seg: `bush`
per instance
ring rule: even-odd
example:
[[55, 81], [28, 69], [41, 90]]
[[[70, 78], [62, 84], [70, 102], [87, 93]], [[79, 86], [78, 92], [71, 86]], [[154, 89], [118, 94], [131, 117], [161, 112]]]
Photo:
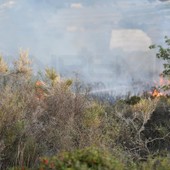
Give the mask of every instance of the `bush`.
[[76, 170], [122, 170], [125, 168], [123, 164], [114, 157], [109, 154], [108, 152], [100, 150], [93, 148], [86, 148], [88, 149], [79, 150], [72, 152], [68, 152], [60, 153], [58, 156], [50, 158], [43, 158], [41, 159], [40, 168], [44, 169], [45, 170], [56, 169], [65, 170], [69, 169]]
[[[147, 161], [143, 162], [134, 163], [132, 162], [128, 162], [122, 161], [105, 150], [98, 149], [93, 147], [89, 147], [91, 148], [86, 148], [81, 150], [77, 150], [70, 152], [62, 152], [57, 155], [58, 156], [48, 157], [43, 157], [39, 159], [39, 165], [33, 169], [42, 170], [57, 170], [55, 169], [64, 170], [169, 170], [170, 158], [168, 157], [149, 158]], [[11, 168], [8, 170], [30, 170], [26, 167], [19, 168], [15, 167], [17, 168]]]
[[116, 138], [116, 146], [120, 146], [130, 154], [136, 160], [146, 159], [148, 156], [152, 155], [156, 156], [162, 154], [166, 155], [169, 151], [169, 139], [170, 135], [169, 122], [169, 111], [168, 111], [170, 107], [169, 102], [168, 104], [169, 99], [164, 97], [165, 98], [161, 98], [149, 99], [141, 98], [139, 102], [133, 105], [129, 105], [124, 101], [120, 101], [115, 104], [113, 110], [112, 108], [112, 113], [118, 125], [119, 133]]
[[132, 105], [136, 105], [134, 104], [140, 103], [138, 102], [142, 99], [138, 96], [133, 96], [129, 98], [130, 99], [125, 100], [127, 104]]
[[[0, 106], [0, 169], [5, 169], [10, 166], [23, 166], [33, 167], [37, 162], [39, 156], [48, 155], [54, 155], [63, 150], [68, 151], [78, 148], [81, 148], [92, 145], [97, 143], [98, 138], [100, 135], [98, 130], [100, 125], [101, 112], [103, 112], [102, 108], [97, 104], [93, 104], [96, 102], [89, 102], [85, 94], [82, 95], [79, 88], [74, 94], [71, 90], [72, 80], [63, 79], [56, 73], [54, 69], [46, 69], [46, 72], [44, 76], [44, 82], [40, 80], [36, 81], [36, 78], [31, 73], [30, 62], [27, 53], [23, 52], [20, 56], [19, 60], [14, 63], [14, 69], [8, 70], [8, 72], [2, 72], [0, 79], [2, 83], [0, 87], [0, 99], [1, 97]], [[6, 69], [4, 62], [1, 57], [1, 66]], [[89, 118], [91, 118], [96, 121], [95, 126]]]
[[[46, 69], [44, 75], [39, 79], [31, 74], [30, 62], [26, 52], [20, 54], [19, 60], [14, 63], [14, 68], [10, 69], [2, 58], [0, 58], [0, 152], [0, 169], [5, 170], [12, 166], [21, 167], [27, 167], [33, 169], [37, 168], [39, 157], [47, 156], [42, 160], [40, 165], [47, 167], [46, 163], [54, 162], [55, 168], [60, 165], [64, 168], [91, 169], [135, 169], [137, 165], [128, 163], [133, 160], [138, 163], [142, 160], [146, 161], [148, 157], [165, 156], [169, 153], [170, 139], [170, 132], [169, 123], [170, 98], [162, 96], [158, 98], [140, 97], [135, 96], [125, 100], [118, 100], [114, 103], [103, 103], [90, 98], [87, 91], [79, 81], [74, 82], [68, 79], [64, 79], [52, 69]], [[83, 149], [92, 146], [100, 149], [91, 148]], [[145, 166], [151, 166], [152, 162]], [[109, 150], [110, 154], [105, 151]], [[55, 157], [51, 156], [58, 155]]]
[[170, 168], [170, 158], [166, 157], [164, 158], [163, 156], [162, 158], [148, 159], [148, 161], [141, 164], [140, 163], [140, 168], [143, 170], [169, 170]]

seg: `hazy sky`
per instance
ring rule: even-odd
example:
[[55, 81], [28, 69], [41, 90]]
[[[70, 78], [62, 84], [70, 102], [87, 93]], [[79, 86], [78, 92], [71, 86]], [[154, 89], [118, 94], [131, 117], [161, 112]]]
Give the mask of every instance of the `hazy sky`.
[[[89, 57], [94, 58], [95, 62], [101, 62], [95, 60], [99, 59], [107, 65], [113, 62], [113, 65], [119, 67], [115, 62], [122, 63], [122, 61], [130, 68], [136, 65], [139, 65], [139, 69], [147, 66], [146, 70], [149, 69], [148, 61], [147, 57], [151, 55], [148, 46], [153, 43], [162, 43], [164, 35], [170, 36], [170, 2], [166, 1], [162, 2], [158, 0], [74, 0], [0, 0], [0, 54], [11, 56], [15, 56], [20, 48], [29, 49], [31, 55], [35, 56], [40, 63], [48, 64], [52, 63], [51, 56], [61, 56], [65, 59], [70, 58], [70, 63], [73, 64], [78, 61], [71, 59], [75, 56], [89, 55]], [[131, 70], [132, 74], [138, 70], [138, 67]], [[141, 65], [136, 64], [140, 60]], [[153, 61], [153, 56], [150, 60]], [[86, 68], [83, 68], [85, 73]]]
[[[140, 1], [136, 0], [61, 0], [0, 0], [0, 36], [1, 40], [0, 45], [0, 50], [5, 53], [17, 49], [21, 47], [25, 48], [29, 48], [32, 53], [41, 50], [48, 54], [54, 53], [57, 54], [76, 54], [82, 48], [88, 48], [95, 51], [93, 46], [97, 46], [95, 41], [104, 41], [103, 43], [107, 41], [107, 47], [111, 49], [115, 47], [127, 48], [127, 38], [128, 39], [134, 35], [134, 39], [128, 42], [129, 46], [135, 38], [139, 36], [143, 45], [147, 45], [153, 41], [157, 41], [165, 35], [169, 34], [168, 30], [170, 29], [169, 21], [170, 3], [166, 2], [162, 2], [155, 0], [144, 0]], [[142, 46], [139, 41], [138, 44], [134, 43], [135, 47], [144, 50], [145, 46]]]

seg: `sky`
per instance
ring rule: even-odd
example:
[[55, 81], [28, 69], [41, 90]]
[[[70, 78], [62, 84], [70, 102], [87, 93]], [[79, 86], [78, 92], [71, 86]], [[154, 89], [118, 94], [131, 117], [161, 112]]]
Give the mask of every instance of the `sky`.
[[64, 75], [70, 75], [74, 72], [79, 72], [82, 77], [88, 81], [94, 82], [101, 81], [109, 85], [122, 83], [129, 84], [134, 81], [142, 81], [146, 82], [150, 79], [154, 79], [159, 73], [161, 69], [155, 59], [155, 53], [147, 48], [153, 43], [162, 44], [165, 35], [170, 36], [170, 1], [160, 0], [74, 0], [0, 0], [0, 53], [10, 61], [17, 56], [20, 49], [28, 49], [34, 63], [34, 68], [38, 70], [47, 66], [56, 68], [58, 72]]

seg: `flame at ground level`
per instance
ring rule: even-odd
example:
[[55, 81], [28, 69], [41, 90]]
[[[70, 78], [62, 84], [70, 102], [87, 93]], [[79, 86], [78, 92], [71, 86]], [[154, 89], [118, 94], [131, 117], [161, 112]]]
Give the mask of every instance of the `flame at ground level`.
[[167, 96], [167, 95], [169, 93], [164, 91], [160, 88], [164, 86], [169, 86], [170, 84], [170, 80], [169, 80], [165, 78], [161, 75], [158, 83], [155, 83], [155, 87], [151, 93], [151, 96], [154, 97]]
[[151, 97], [155, 97], [166, 96], [166, 94], [161, 93], [158, 89], [154, 89], [151, 95], [153, 96]]

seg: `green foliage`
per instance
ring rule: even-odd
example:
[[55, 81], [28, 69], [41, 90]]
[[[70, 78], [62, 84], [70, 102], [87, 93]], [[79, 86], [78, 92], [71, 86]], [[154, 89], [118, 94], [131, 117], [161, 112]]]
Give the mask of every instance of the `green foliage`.
[[142, 163], [144, 164], [140, 164], [140, 168], [143, 170], [170, 170], [170, 158], [166, 157], [165, 158], [163, 157], [159, 157], [161, 158], [149, 159], [148, 158], [147, 162]]
[[97, 127], [99, 126], [101, 122], [101, 118], [104, 113], [104, 108], [100, 105], [96, 103], [93, 103], [91, 107], [87, 108], [84, 114], [84, 125], [88, 127]]
[[51, 81], [51, 85], [54, 86], [60, 81], [60, 76], [56, 73], [55, 69], [51, 68], [46, 68], [45, 71], [45, 76]]
[[[108, 152], [105, 150], [98, 149], [93, 147], [89, 147], [91, 148], [86, 148], [81, 150], [77, 150], [70, 152], [62, 152], [57, 155], [58, 156], [48, 157], [41, 157], [39, 160], [39, 164], [33, 169], [36, 170], [58, 170], [56, 169], [63, 170], [168, 170], [170, 169], [169, 164], [170, 166], [170, 158], [168, 157], [149, 158], [144, 162], [137, 163], [129, 162], [125, 162], [121, 161], [116, 157], [112, 155]], [[16, 167], [10, 168], [7, 170], [33, 170], [32, 168], [28, 169], [28, 168], [24, 166], [22, 167]]]
[[125, 100], [127, 104], [132, 105], [134, 105], [138, 103], [141, 99], [139, 96], [133, 96], [129, 98], [130, 99]]
[[164, 47], [160, 45], [152, 45], [151, 44], [150, 49], [154, 49], [157, 48], [158, 50], [157, 54], [156, 52], [156, 57], [165, 61], [164, 65], [164, 69], [162, 73], [163, 76], [169, 78], [170, 76], [170, 40], [166, 35], [165, 37], [165, 47]]
[[85, 148], [87, 149], [72, 151], [74, 152], [68, 152], [60, 153], [58, 156], [50, 158], [42, 158], [41, 161], [40, 167], [44, 169], [45, 170], [51, 169], [70, 170], [121, 170], [125, 169], [123, 163], [118, 160], [110, 154], [108, 152], [100, 150], [101, 149], [91, 148]]
[[69, 79], [65, 81], [63, 86], [64, 86], [66, 90], [70, 88], [72, 86], [73, 82], [71, 79]]

